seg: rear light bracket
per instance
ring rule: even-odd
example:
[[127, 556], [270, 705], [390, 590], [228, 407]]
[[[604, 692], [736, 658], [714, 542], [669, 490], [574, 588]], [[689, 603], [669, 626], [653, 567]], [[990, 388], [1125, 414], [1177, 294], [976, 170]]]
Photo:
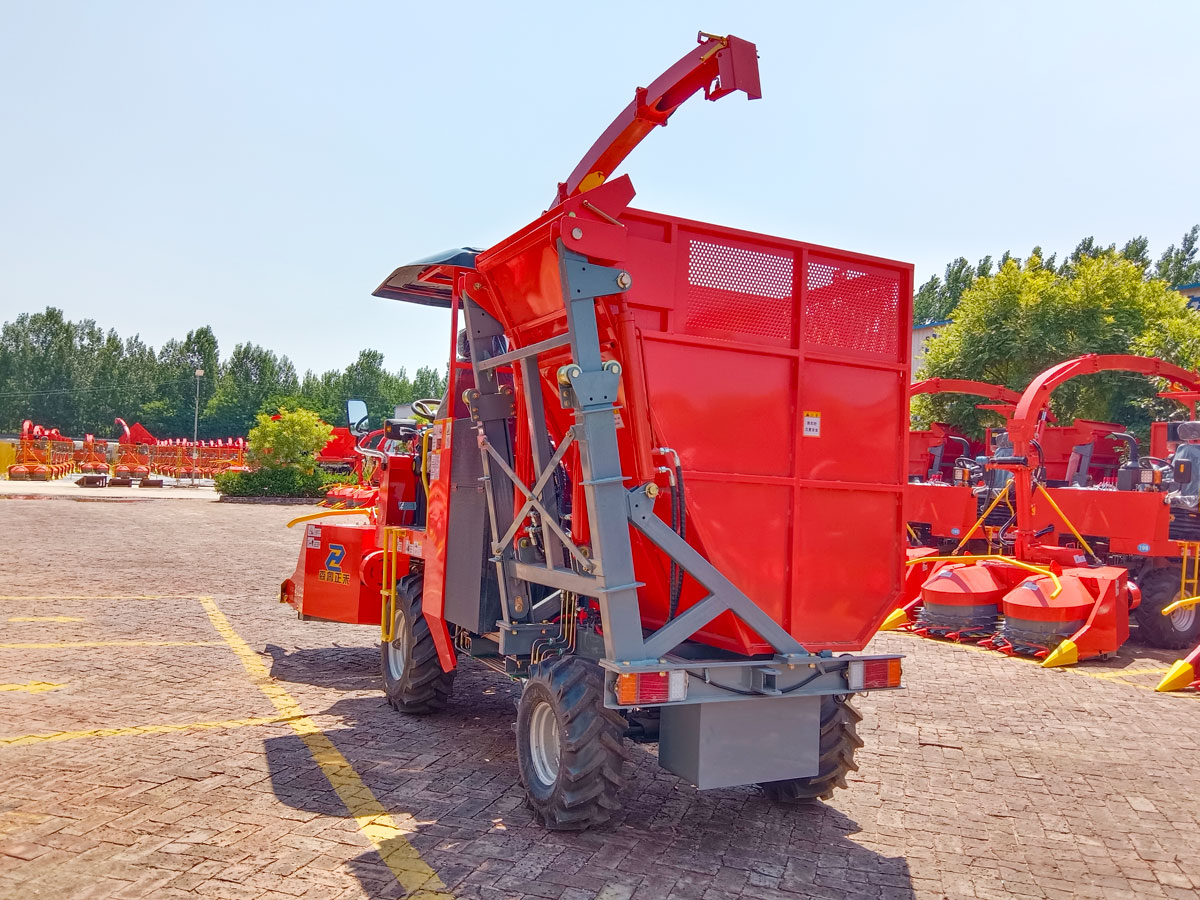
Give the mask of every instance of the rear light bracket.
[[[889, 655], [776, 657], [771, 660], [691, 660], [672, 655], [659, 660], [633, 664], [603, 659], [598, 662], [605, 671], [605, 706], [614, 709], [721, 702], [758, 698], [762, 699], [847, 694], [870, 690], [900, 689], [900, 655]], [[656, 699], [631, 702], [635, 694], [629, 676], [640, 674], [661, 676], [666, 673], [683, 673], [683, 697], [675, 690], [670, 701]], [[624, 703], [619, 697], [618, 682], [624, 675], [623, 693]], [[895, 684], [883, 683], [890, 676]]]

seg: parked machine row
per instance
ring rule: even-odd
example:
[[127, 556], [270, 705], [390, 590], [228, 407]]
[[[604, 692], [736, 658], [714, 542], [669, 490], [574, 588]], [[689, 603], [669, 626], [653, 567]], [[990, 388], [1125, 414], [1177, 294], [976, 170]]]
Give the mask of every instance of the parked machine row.
[[7, 468], [8, 478], [15, 481], [48, 481], [79, 473], [83, 486], [122, 485], [162, 486], [156, 475], [178, 478], [201, 477], [210, 478], [222, 471], [246, 469], [246, 444], [243, 438], [197, 441], [157, 439], [138, 422], [131, 426], [123, 419], [116, 418], [118, 433], [113, 441], [86, 434], [83, 440], [75, 440], [27, 420], [23, 423], [15, 454], [15, 462]]
[[[1129, 636], [1130, 614], [1136, 619], [1143, 641], [1174, 650], [1200, 643], [1200, 618], [1196, 611], [1200, 560], [1200, 467], [1200, 423], [1194, 421], [1196, 400], [1200, 398], [1200, 376], [1160, 360], [1133, 356], [1091, 355], [1061, 363], [1038, 376], [1020, 396], [1001, 387], [970, 382], [918, 383], [913, 393], [945, 391], [974, 394], [997, 402], [980, 406], [997, 414], [1001, 426], [988, 430], [979, 446], [942, 423], [912, 433], [905, 507], [912, 546], [907, 551], [906, 598], [884, 627], [907, 627], [923, 635], [974, 641], [1005, 652], [1032, 655], [1051, 667], [1114, 654]], [[1149, 451], [1119, 424], [1077, 420], [1067, 426], [1054, 421], [1048, 405], [1054, 389], [1075, 377], [1109, 371], [1136, 373], [1166, 381], [1172, 388], [1159, 395], [1179, 402], [1189, 420], [1153, 423]], [[1190, 657], [1165, 679], [1159, 689], [1178, 689], [1194, 680], [1196, 659]]]

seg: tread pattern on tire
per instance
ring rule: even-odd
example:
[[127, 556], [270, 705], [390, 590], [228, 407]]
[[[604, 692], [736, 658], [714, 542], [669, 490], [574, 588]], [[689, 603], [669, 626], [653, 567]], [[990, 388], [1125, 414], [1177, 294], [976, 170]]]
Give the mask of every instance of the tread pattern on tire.
[[396, 609], [407, 617], [412, 641], [406, 672], [398, 680], [392, 677], [388, 662], [388, 645], [381, 642], [381, 657], [385, 691], [389, 704], [398, 711], [410, 714], [426, 714], [440, 711], [446, 707], [451, 696], [455, 671], [443, 672], [429, 626], [422, 613], [423, 574], [409, 574], [397, 582]]
[[[625, 784], [624, 765], [629, 755], [623, 740], [627, 722], [618, 711], [603, 706], [603, 673], [597, 664], [573, 656], [545, 660], [532, 668], [518, 707], [517, 734], [520, 777], [526, 791], [526, 802], [540, 823], [549, 830], [582, 830], [606, 823], [620, 807], [619, 794]], [[539, 783], [532, 778], [528, 735], [530, 715], [537, 699], [549, 696], [561, 723], [559, 774], [556, 785], [542, 796], [536, 788]]]
[[859, 770], [853, 759], [855, 751], [864, 745], [857, 733], [857, 725], [863, 717], [851, 704], [850, 700], [832, 696], [822, 698], [819, 770], [815, 776], [763, 783], [759, 785], [768, 799], [777, 802], [792, 802], [830, 799], [836, 789], [846, 787], [846, 775]]
[[1200, 637], [1200, 614], [1196, 617], [1192, 628], [1186, 632], [1180, 632], [1171, 625], [1169, 618], [1161, 615], [1161, 610], [1176, 598], [1180, 585], [1180, 570], [1173, 565], [1154, 569], [1138, 584], [1142, 591], [1142, 602], [1134, 612], [1142, 640], [1156, 647], [1164, 649], [1181, 649], [1194, 647]]

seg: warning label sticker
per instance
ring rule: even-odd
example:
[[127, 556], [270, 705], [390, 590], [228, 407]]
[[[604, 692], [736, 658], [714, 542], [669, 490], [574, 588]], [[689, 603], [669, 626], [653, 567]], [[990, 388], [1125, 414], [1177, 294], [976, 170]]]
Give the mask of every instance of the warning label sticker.
[[306, 530], [306, 548], [311, 549], [321, 549], [321, 530], [320, 526], [309, 525]]
[[819, 437], [821, 433], [821, 413], [818, 411], [804, 411], [803, 436], [810, 437]]

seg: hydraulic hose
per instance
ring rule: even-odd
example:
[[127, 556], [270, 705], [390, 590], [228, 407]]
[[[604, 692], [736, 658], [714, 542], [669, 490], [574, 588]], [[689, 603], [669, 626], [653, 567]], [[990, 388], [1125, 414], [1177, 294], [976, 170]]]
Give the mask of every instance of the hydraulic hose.
[[[670, 478], [672, 495], [671, 526], [673, 531], [686, 541], [686, 502], [681, 463], [678, 453], [671, 448], [659, 447], [654, 452], [658, 454], [673, 457], [674, 467], [661, 466], [660, 471], [665, 471]], [[684, 574], [681, 566], [672, 557], [670, 566], [668, 622], [676, 617], [683, 584]]]
[[[687, 537], [686, 524], [686, 498], [681, 465], [677, 456], [675, 469], [676, 481], [673, 509], [674, 526], [677, 534], [685, 541]], [[677, 613], [683, 582], [683, 570], [673, 559], [672, 564], [672, 579], [669, 612], [669, 618], [674, 619]]]

